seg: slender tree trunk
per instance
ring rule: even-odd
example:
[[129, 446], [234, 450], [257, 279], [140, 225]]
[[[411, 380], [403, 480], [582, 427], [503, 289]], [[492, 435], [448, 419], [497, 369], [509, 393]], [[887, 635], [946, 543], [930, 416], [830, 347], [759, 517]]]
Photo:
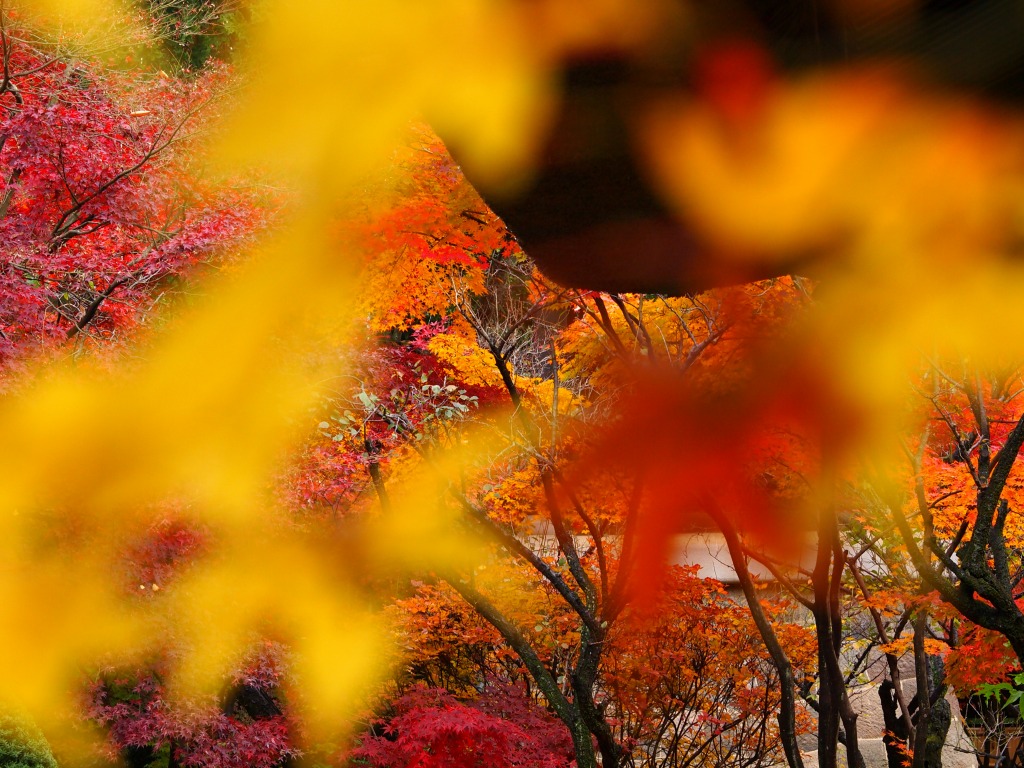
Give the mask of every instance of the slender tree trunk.
[[[918, 733], [924, 730], [924, 736], [918, 735], [915, 741], [915, 765], [919, 764], [924, 768], [942, 768], [942, 751], [952, 719], [951, 707], [944, 697], [946, 689], [944, 665], [941, 658], [925, 656], [923, 663], [917, 661], [916, 668], [924, 671], [924, 678], [928, 685], [926, 708], [918, 710]], [[920, 764], [917, 758], [918, 748], [922, 754]], [[915, 632], [915, 653], [917, 649], [917, 637]]]
[[824, 644], [830, 642], [827, 626], [827, 613], [823, 618], [817, 604], [814, 613], [818, 651], [818, 725], [817, 730], [818, 764], [819, 768], [837, 768], [839, 722], [836, 692], [834, 688], [834, 681], [824, 658], [826, 651]]
[[931, 710], [930, 701], [930, 685], [927, 664], [927, 658], [924, 646], [924, 639], [927, 617], [923, 611], [919, 611], [914, 621], [914, 644], [918, 707], [916, 720], [917, 724], [913, 748], [914, 755], [912, 764], [912, 768], [924, 768], [925, 764], [928, 735], [928, 728]]
[[819, 515], [818, 546], [816, 562], [812, 577], [814, 600], [813, 612], [816, 628], [819, 674], [819, 727], [818, 731], [819, 765], [823, 768], [835, 768], [838, 758], [840, 721], [845, 733], [844, 744], [849, 768], [864, 768], [864, 760], [859, 748], [857, 721], [858, 716], [850, 703], [845, 679], [839, 663], [842, 640], [842, 622], [839, 599], [843, 573], [846, 563], [846, 554], [842, 547], [836, 510], [832, 505], [821, 508]]
[[751, 615], [773, 663], [779, 673], [780, 703], [778, 718], [780, 738], [789, 768], [805, 768], [797, 742], [796, 719], [795, 682], [792, 665], [760, 603], [752, 578], [747, 567], [746, 558], [736, 530], [730, 521], [710, 504], [708, 510], [725, 538], [737, 577], [746, 598]]

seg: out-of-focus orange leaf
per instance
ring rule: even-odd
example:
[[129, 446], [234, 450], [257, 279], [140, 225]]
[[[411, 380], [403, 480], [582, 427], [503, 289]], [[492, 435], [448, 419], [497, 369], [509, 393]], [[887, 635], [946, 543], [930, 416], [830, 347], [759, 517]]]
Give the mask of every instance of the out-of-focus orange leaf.
[[854, 404], [832, 390], [825, 376], [809, 360], [796, 357], [785, 361], [768, 356], [755, 363], [750, 380], [740, 388], [713, 393], [680, 377], [664, 374], [642, 378], [623, 405], [622, 419], [602, 437], [591, 460], [599, 465], [625, 466], [643, 478], [645, 501], [636, 532], [636, 589], [643, 595], [658, 587], [673, 534], [704, 523], [706, 513], [723, 514], [770, 549], [794, 555], [804, 541], [799, 534], [813, 525], [817, 504], [829, 503], [831, 490], [829, 483], [863, 433], [863, 416]]
[[[821, 254], [823, 273], [842, 262], [856, 269], [878, 267], [878, 259], [899, 270], [921, 268], [953, 258], [973, 259], [1001, 248], [1007, 257], [1017, 228], [1024, 160], [1021, 121], [972, 101], [929, 94], [891, 69], [878, 68], [818, 74], [787, 82], [777, 81], [760, 108], [740, 128], [708, 105], [693, 101], [667, 101], [649, 114], [646, 134], [649, 165], [677, 214], [727, 254], [749, 258], [791, 258], [795, 254]], [[894, 265], [886, 256], [898, 244], [901, 263]], [[882, 237], [897, 238], [888, 248], [880, 248]]]

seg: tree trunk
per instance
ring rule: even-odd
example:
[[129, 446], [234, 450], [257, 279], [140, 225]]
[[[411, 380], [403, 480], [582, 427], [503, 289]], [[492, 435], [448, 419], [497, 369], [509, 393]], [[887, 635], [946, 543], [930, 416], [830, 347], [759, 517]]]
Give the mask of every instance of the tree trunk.
[[888, 768], [904, 768], [906, 752], [904, 748], [909, 737], [908, 725], [902, 714], [895, 693], [895, 686], [891, 681], [885, 680], [878, 689], [883, 717], [885, 732], [883, 736], [883, 742], [885, 746]]
[[573, 742], [576, 759], [576, 767], [581, 768], [597, 768], [598, 764], [593, 744], [593, 737], [586, 725], [578, 716], [575, 722], [568, 726]]
[[917, 724], [915, 740], [912, 746], [914, 754], [912, 768], [924, 768], [926, 756], [931, 707], [930, 701], [931, 689], [926, 653], [924, 647], [924, 637], [927, 618], [924, 612], [920, 611], [914, 620], [914, 644], [918, 707], [916, 720]]
[[920, 728], [924, 728], [927, 733], [923, 741], [924, 754], [922, 763], [924, 768], [942, 768], [942, 750], [951, 724], [952, 714], [950, 704], [944, 697], [947, 687], [945, 680], [945, 672], [943, 660], [937, 656], [929, 656], [924, 660], [930, 687], [929, 704], [927, 719], [919, 713]]
[[584, 628], [581, 634], [582, 646], [580, 657], [572, 674], [572, 682], [574, 694], [574, 702], [582, 720], [596, 739], [601, 755], [603, 768], [618, 768], [622, 759], [622, 749], [615, 739], [611, 729], [594, 700], [594, 691], [600, 658], [603, 647], [601, 641], [591, 639], [589, 630]]
[[932, 705], [927, 725], [928, 733], [925, 748], [924, 768], [942, 768], [942, 751], [952, 720], [952, 713], [950, 703], [944, 698], [940, 698]]
[[840, 719], [844, 727], [847, 762], [850, 768], [864, 768], [864, 760], [859, 748], [857, 728], [857, 715], [850, 703], [844, 677], [839, 662], [842, 635], [839, 596], [846, 555], [842, 547], [835, 507], [828, 504], [819, 511], [817, 553], [816, 563], [812, 574], [813, 592], [813, 615], [815, 620], [819, 676], [819, 701], [818, 756], [820, 768], [835, 768], [838, 760], [839, 728]]
[[804, 768], [796, 734], [795, 682], [791, 663], [762, 607], [746, 562], [746, 558], [736, 530], [730, 520], [710, 505], [708, 510], [725, 538], [737, 577], [746, 598], [751, 615], [773, 663], [779, 673], [780, 703], [778, 718], [780, 738], [789, 768]]
[[831, 643], [827, 608], [821, 605], [818, 598], [819, 580], [815, 575], [815, 603], [814, 616], [818, 656], [818, 725], [817, 730], [818, 764], [819, 768], [836, 768], [838, 755], [838, 735], [839, 731], [838, 698], [834, 680], [825, 658]]
[[[578, 699], [571, 701], [564, 696], [551, 674], [533, 648], [514, 624], [466, 581], [456, 578], [445, 579], [478, 614], [498, 631], [520, 659], [556, 714], [568, 728], [573, 741], [577, 768], [597, 768], [597, 756], [594, 749], [593, 735], [582, 715]], [[615, 768], [614, 762], [610, 768]]]

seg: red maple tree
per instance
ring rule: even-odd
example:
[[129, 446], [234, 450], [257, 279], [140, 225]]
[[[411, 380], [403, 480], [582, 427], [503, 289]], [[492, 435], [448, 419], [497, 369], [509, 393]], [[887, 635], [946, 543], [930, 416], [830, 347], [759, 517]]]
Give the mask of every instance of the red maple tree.
[[251, 192], [205, 183], [189, 161], [199, 117], [226, 80], [227, 68], [217, 65], [187, 82], [158, 74], [109, 71], [87, 61], [59, 56], [38, 43], [5, 12], [0, 15], [0, 232], [5, 252], [0, 267], [0, 366], [9, 371], [23, 359], [83, 337], [112, 341], [138, 325], [157, 301], [197, 265], [238, 247], [259, 230], [265, 216]]

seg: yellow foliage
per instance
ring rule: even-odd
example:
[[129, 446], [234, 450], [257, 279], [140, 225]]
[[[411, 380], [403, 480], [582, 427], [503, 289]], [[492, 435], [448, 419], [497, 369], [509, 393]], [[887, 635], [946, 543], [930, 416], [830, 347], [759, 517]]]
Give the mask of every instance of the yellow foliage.
[[[346, 550], [329, 539], [305, 538], [279, 529], [265, 489], [280, 456], [294, 441], [324, 371], [306, 366], [303, 351], [317, 344], [316, 327], [332, 330], [345, 305], [335, 300], [352, 285], [349, 266], [325, 247], [326, 220], [310, 215], [254, 257], [244, 272], [210, 288], [212, 298], [173, 324], [173, 331], [147, 351], [146, 363], [123, 375], [100, 374], [87, 366], [52, 371], [37, 387], [1, 404], [6, 436], [0, 450], [0, 540], [5, 562], [0, 574], [0, 612], [13, 630], [0, 637], [4, 670], [0, 699], [18, 704], [60, 740], [53, 729], [74, 704], [74, 682], [87, 666], [137, 659], [171, 641], [187, 651], [177, 672], [179, 693], [217, 690], [257, 631], [281, 636], [296, 650], [311, 735], [339, 727], [365, 687], [384, 671], [380, 629], [337, 565]], [[218, 547], [165, 596], [140, 605], [126, 600], [116, 567], [121, 531], [145, 514], [154, 500], [184, 499], [190, 513], [213, 530]], [[420, 493], [397, 510], [398, 517], [375, 536], [403, 531], [416, 542], [389, 551], [386, 565], [422, 566], [436, 553], [444, 563], [470, 551], [424, 501], [434, 490], [419, 484]], [[367, 564], [385, 563], [371, 550]]]
[[441, 333], [431, 338], [427, 347], [440, 363], [450, 368], [461, 381], [471, 386], [494, 387], [501, 388], [503, 384], [492, 354], [464, 336], [451, 333]]
[[[776, 87], [758, 118], [730, 133], [708, 108], [667, 104], [649, 122], [649, 143], [652, 163], [670, 199], [720, 241], [741, 253], [804, 253], [819, 248], [844, 249], [851, 240], [858, 260], [888, 259], [875, 238], [882, 233], [903, 235], [897, 243], [905, 259], [941, 259], [966, 245], [976, 249], [1008, 234], [1007, 227], [1020, 226], [1022, 152], [1020, 142], [1021, 126], [960, 100], [930, 97], [909, 87], [890, 71], [866, 71], [814, 76]], [[940, 247], [940, 253], [923, 253], [922, 247]]]
[[553, 379], [541, 379], [529, 377], [517, 380], [517, 385], [520, 391], [540, 413], [551, 412], [557, 403], [557, 415], [562, 416], [578, 416], [582, 410], [588, 403], [587, 399], [578, 393], [564, 386], [559, 386], [557, 400], [555, 398], [555, 383]]
[[357, 4], [327, 0], [297, 3], [286, 0], [267, 0], [260, 11], [269, 22], [260, 26], [248, 55], [251, 81], [222, 148], [226, 160], [275, 166], [323, 189], [344, 189], [375, 169], [404, 138], [413, 119], [425, 116], [439, 131], [459, 142], [472, 166], [493, 181], [525, 175], [548, 110], [550, 87], [540, 61], [530, 46], [526, 28], [506, 4], [492, 0], [448, 0], [422, 5], [391, 0], [375, 3], [371, 10]]
[[[457, 284], [461, 290], [484, 293], [480, 269], [467, 274], [459, 267], [444, 266], [425, 258], [404, 252], [384, 254], [372, 260], [365, 271], [362, 286], [362, 304], [368, 315], [370, 329], [379, 332], [386, 332], [392, 329], [408, 330], [418, 324], [426, 317], [447, 315], [454, 303], [453, 284]], [[463, 330], [453, 326], [453, 330]]]

